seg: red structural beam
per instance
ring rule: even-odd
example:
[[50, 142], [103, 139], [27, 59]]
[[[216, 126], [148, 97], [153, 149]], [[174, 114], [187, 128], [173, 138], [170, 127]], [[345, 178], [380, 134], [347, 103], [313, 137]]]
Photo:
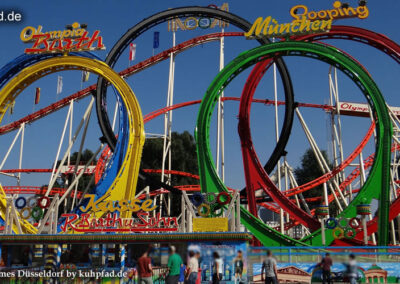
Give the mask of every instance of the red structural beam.
[[[47, 187], [27, 186], [3, 186], [3, 189], [5, 193], [10, 194], [39, 194], [43, 195], [47, 192]], [[50, 195], [55, 195], [57, 194], [61, 196], [62, 195], [66, 192], [66, 189], [62, 188], [54, 188], [50, 191]], [[77, 192], [77, 198], [81, 198], [82, 194], [81, 192]], [[72, 191], [72, 196], [73, 198], [74, 194]]]

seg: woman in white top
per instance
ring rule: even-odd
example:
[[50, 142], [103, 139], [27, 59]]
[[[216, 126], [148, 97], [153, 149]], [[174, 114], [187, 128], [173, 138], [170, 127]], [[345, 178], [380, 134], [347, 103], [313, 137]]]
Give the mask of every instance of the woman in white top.
[[189, 258], [185, 280], [186, 280], [185, 283], [190, 284], [196, 284], [198, 273], [199, 266], [197, 257], [196, 257], [194, 252], [193, 251], [189, 251]]
[[215, 284], [219, 284], [222, 279], [223, 273], [223, 262], [218, 253], [219, 252], [214, 252], [213, 255], [214, 260], [213, 265], [213, 276], [212, 283]]

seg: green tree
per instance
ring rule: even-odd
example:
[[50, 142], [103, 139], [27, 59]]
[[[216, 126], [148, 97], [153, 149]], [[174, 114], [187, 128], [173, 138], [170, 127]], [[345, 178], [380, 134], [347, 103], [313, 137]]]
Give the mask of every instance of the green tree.
[[[172, 158], [171, 162], [172, 166], [172, 170], [187, 172], [193, 174], [198, 174], [198, 169], [196, 153], [196, 147], [194, 137], [187, 131], [182, 133], [172, 132], [172, 143], [171, 148], [172, 154]], [[160, 139], [146, 139], [143, 149], [141, 164], [141, 169], [162, 169], [162, 163], [163, 139], [159, 138]], [[171, 185], [175, 186], [177, 185], [196, 184], [198, 181], [192, 178], [184, 176], [172, 176]], [[144, 184], [139, 184], [138, 189], [144, 188]], [[154, 176], [161, 178], [161, 174], [154, 174]]]
[[[316, 179], [324, 174], [318, 162], [312, 149], [310, 148], [306, 150], [301, 159], [301, 166], [296, 168], [294, 173], [297, 181], [299, 185], [301, 185]], [[323, 185], [321, 185], [304, 192], [303, 193], [304, 198], [320, 197], [323, 196]], [[335, 202], [331, 202], [329, 206], [330, 208], [330, 213], [335, 215], [337, 211], [337, 206]], [[322, 149], [321, 153], [327, 162], [330, 169], [333, 167], [331, 163], [328, 158], [326, 151]], [[322, 203], [320, 200], [315, 202], [308, 202], [309, 209], [313, 209]]]
[[[92, 188], [94, 188], [94, 182], [91, 182], [92, 176], [93, 175], [88, 175], [84, 174], [80, 179], [78, 185], [78, 191], [84, 191], [90, 182], [89, 193]], [[81, 154], [79, 161], [79, 166], [83, 166], [87, 164], [87, 163], [92, 157], [94, 153], [89, 149], [85, 149]], [[74, 174], [63, 174], [61, 177], [61, 181], [60, 183], [64, 185], [68, 184], [69, 185], [73, 182], [74, 178]], [[75, 166], [78, 159], [78, 152], [73, 152], [70, 158], [70, 164], [71, 166]], [[97, 160], [98, 159], [93, 159], [93, 160], [90, 165], [91, 166], [96, 166]], [[61, 161], [60, 160], [56, 163], [58, 167]]]
[[[172, 163], [172, 170], [187, 172], [193, 174], [198, 174], [198, 169], [196, 153], [196, 147], [194, 138], [187, 130], [182, 133], [172, 132], [172, 143], [171, 147], [172, 155], [171, 165]], [[161, 169], [163, 145], [163, 139], [146, 139], [143, 149], [141, 164], [141, 169]], [[172, 175], [171, 186], [194, 184], [198, 184], [198, 180], [184, 176], [176, 176]], [[179, 215], [181, 206], [180, 207], [181, 196], [171, 195], [171, 208], [172, 210], [171, 215]], [[137, 192], [146, 186], [143, 181], [139, 179], [137, 188]], [[157, 179], [161, 179], [161, 174], [150, 174]], [[152, 190], [159, 189], [153, 187]]]

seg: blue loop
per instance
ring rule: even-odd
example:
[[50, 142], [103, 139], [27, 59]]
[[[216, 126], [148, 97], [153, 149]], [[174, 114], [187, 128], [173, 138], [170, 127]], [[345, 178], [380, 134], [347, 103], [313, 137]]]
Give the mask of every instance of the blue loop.
[[[326, 226], [328, 229], [332, 229], [336, 228], [336, 227], [338, 224], [337, 220], [333, 217], [328, 218], [325, 222]], [[332, 221], [333, 223], [333, 224], [331, 223]]]
[[[27, 202], [25, 198], [23, 197], [18, 197], [15, 201], [15, 207], [18, 209], [23, 209], [26, 205]], [[22, 201], [22, 205], [21, 206], [20, 201]]]
[[204, 196], [200, 193], [196, 192], [198, 193], [193, 194], [192, 198], [191, 199], [192, 202], [195, 207], [197, 207], [201, 205], [204, 201]]

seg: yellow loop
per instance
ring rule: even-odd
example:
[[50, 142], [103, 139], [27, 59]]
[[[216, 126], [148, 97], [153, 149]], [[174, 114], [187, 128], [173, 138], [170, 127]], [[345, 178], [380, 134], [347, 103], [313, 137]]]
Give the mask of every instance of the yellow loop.
[[[198, 208], [198, 214], [202, 217], [208, 217], [210, 215], [211, 209], [209, 205], [205, 203], [202, 203]], [[203, 207], [206, 211], [204, 212], [202, 212]]]
[[[342, 239], [344, 236], [344, 230], [342, 228], [338, 227], [336, 227], [336, 228], [332, 230], [332, 234], [335, 239]], [[339, 233], [337, 236], [336, 232], [340, 232]]]
[[[30, 207], [26, 207], [24, 208], [20, 211], [20, 215], [23, 220], [26, 220], [30, 218], [31, 216], [31, 212], [32, 208]], [[24, 214], [27, 210], [28, 212], [29, 213], [25, 216]]]
[[[66, 70], [79, 70], [91, 72], [101, 76], [114, 86], [117, 91], [121, 96], [127, 111], [129, 122], [129, 140], [123, 162], [115, 180], [107, 191], [108, 197], [104, 200], [130, 200], [134, 198], [138, 176], [141, 154], [145, 138], [143, 118], [139, 104], [132, 90], [122, 77], [113, 70], [106, 64], [100, 61], [83, 57], [69, 56], [64, 56], [44, 60], [26, 68], [22, 71], [5, 85], [0, 92], [0, 122], [11, 102], [28, 86], [40, 78], [50, 74]], [[24, 224], [24, 231], [37, 232], [37, 228]], [[121, 218], [130, 218], [131, 212], [126, 211], [121, 214]], [[5, 198], [0, 196], [0, 203], [5, 203]], [[96, 214], [103, 214], [100, 211]]]

